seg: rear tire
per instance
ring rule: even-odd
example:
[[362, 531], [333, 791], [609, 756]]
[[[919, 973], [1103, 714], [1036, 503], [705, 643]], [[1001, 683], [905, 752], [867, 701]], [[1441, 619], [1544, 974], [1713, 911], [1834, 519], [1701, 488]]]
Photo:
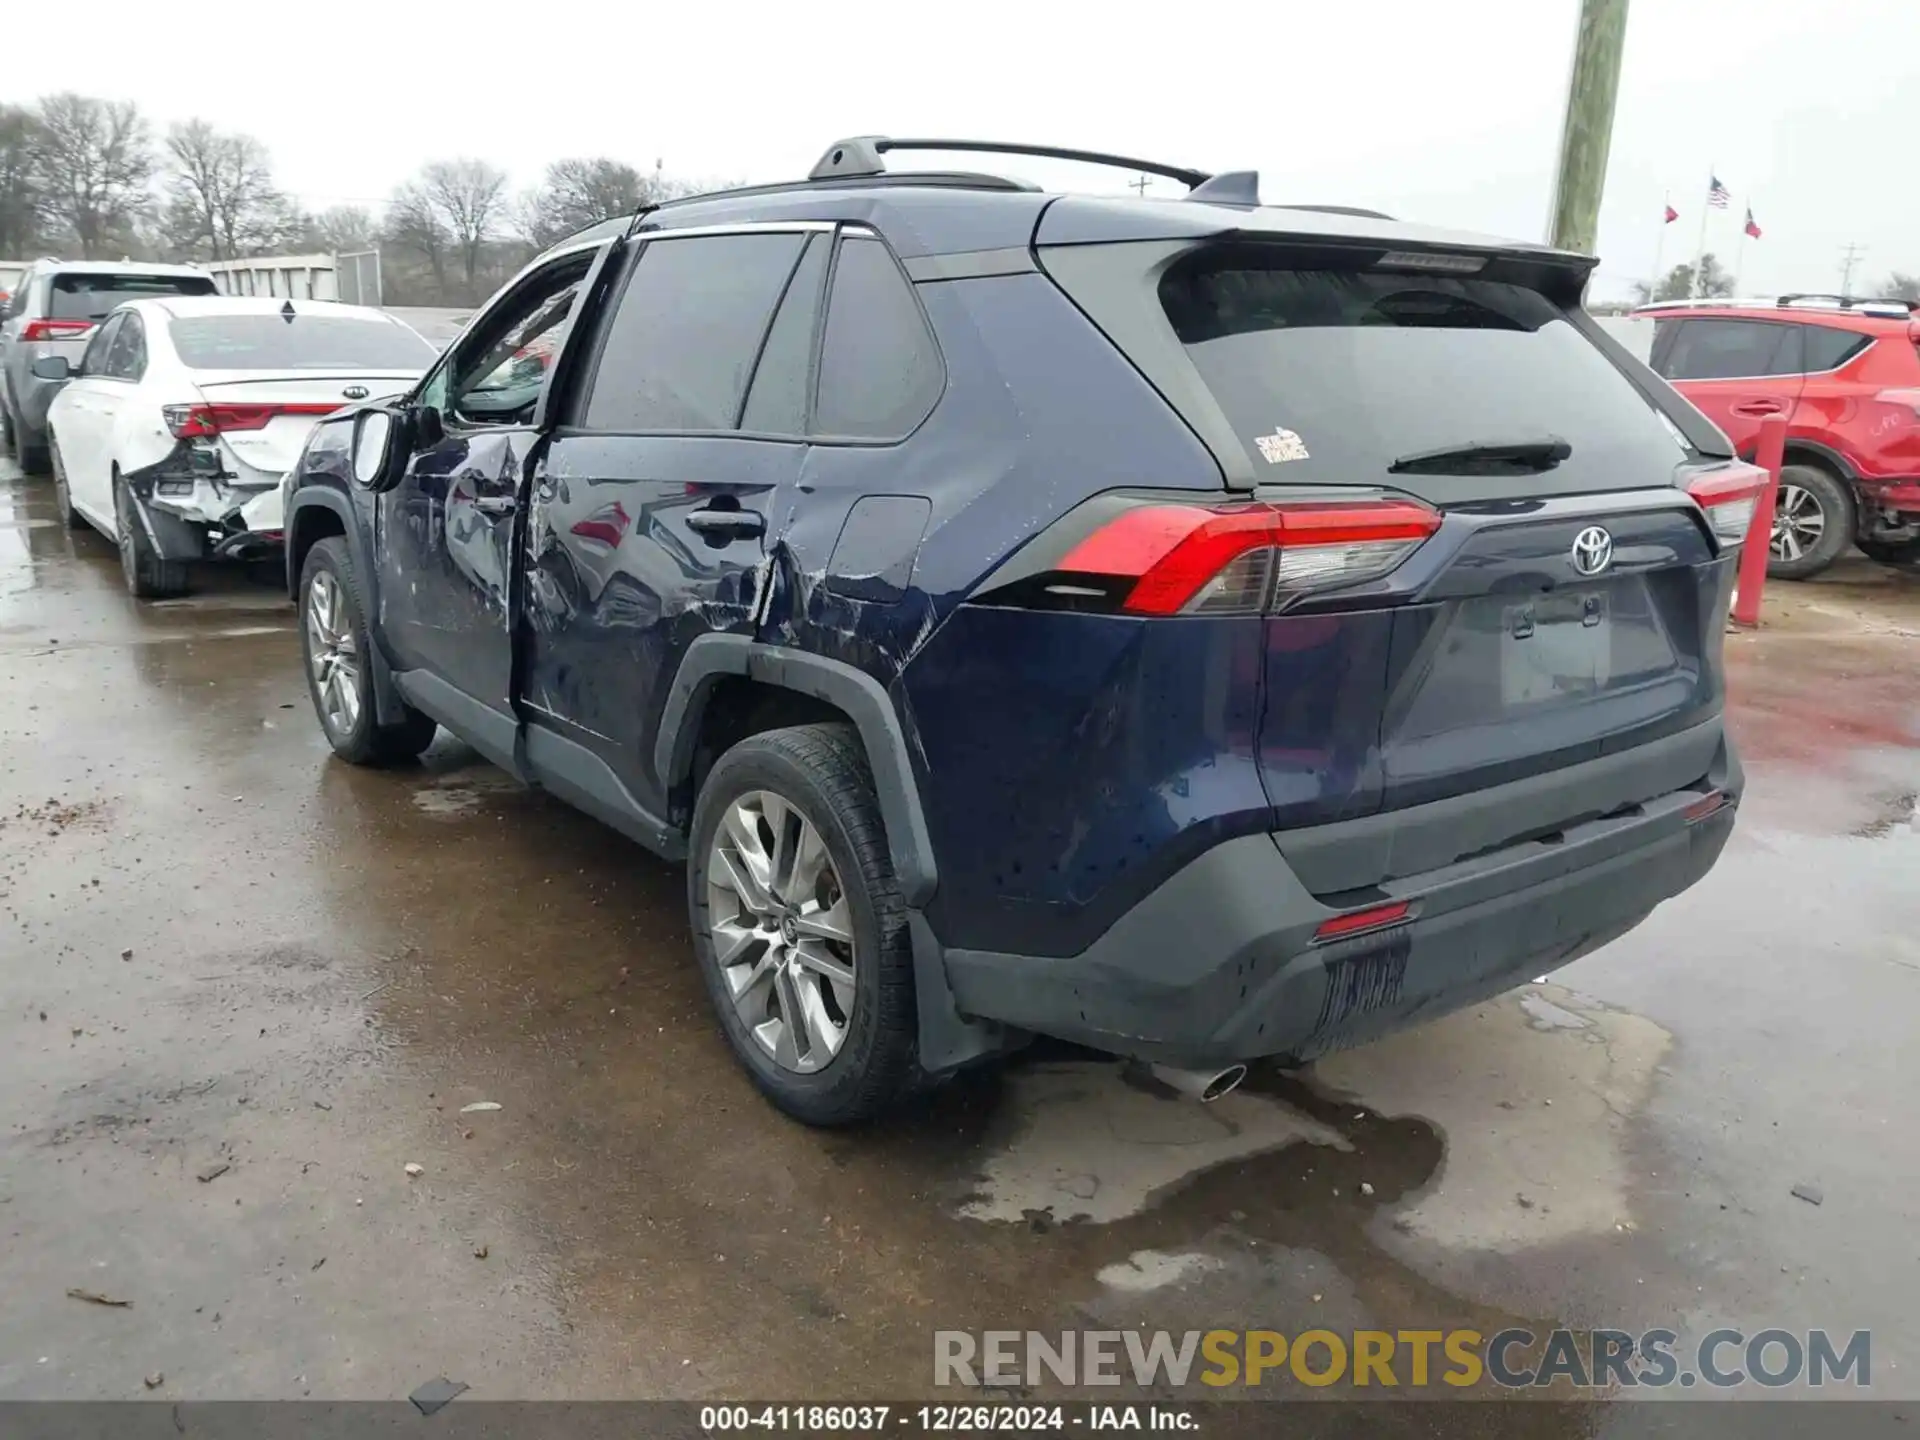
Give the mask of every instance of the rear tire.
[[1859, 549], [1869, 559], [1882, 564], [1904, 566], [1920, 562], [1920, 539], [1900, 541], [1880, 541], [1868, 539], [1862, 539], [1856, 542]]
[[694, 812], [687, 874], [690, 927], [698, 961], [724, 1035], [756, 1086], [779, 1110], [808, 1125], [837, 1128], [872, 1121], [919, 1088], [918, 1025], [911, 943], [867, 759], [850, 724], [793, 726], [749, 737], [719, 757], [701, 788]]
[[1781, 468], [1767, 574], [1774, 579], [1804, 579], [1825, 570], [1844, 553], [1855, 535], [1855, 506], [1850, 487], [1827, 471], [1811, 465], [1789, 464]]
[[113, 476], [116, 528], [116, 541], [124, 577], [129, 593], [140, 599], [170, 598], [185, 594], [188, 588], [187, 562], [160, 558], [140, 516], [126, 481], [116, 471]]
[[337, 535], [318, 541], [306, 555], [298, 588], [301, 649], [308, 686], [315, 713], [334, 752], [349, 763], [365, 766], [383, 766], [414, 760], [433, 742], [438, 726], [432, 718], [404, 704], [402, 718], [392, 725], [379, 723], [371, 670], [373, 652], [364, 618], [366, 611], [346, 541]]
[[55, 491], [57, 516], [66, 529], [76, 531], [85, 527], [86, 521], [73, 506], [66, 474], [56, 437], [50, 436], [49, 455]]

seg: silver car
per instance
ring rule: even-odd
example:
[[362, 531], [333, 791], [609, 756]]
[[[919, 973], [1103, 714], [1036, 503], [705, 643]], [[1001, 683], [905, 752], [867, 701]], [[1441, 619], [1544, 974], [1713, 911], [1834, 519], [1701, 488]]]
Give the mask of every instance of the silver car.
[[37, 359], [58, 355], [76, 368], [98, 323], [123, 301], [158, 295], [210, 295], [218, 292], [211, 276], [197, 267], [145, 262], [65, 261], [48, 258], [32, 263], [14, 286], [0, 325], [0, 430], [10, 454], [30, 473], [40, 473], [48, 466], [46, 420], [49, 403], [64, 382], [36, 377], [32, 370]]

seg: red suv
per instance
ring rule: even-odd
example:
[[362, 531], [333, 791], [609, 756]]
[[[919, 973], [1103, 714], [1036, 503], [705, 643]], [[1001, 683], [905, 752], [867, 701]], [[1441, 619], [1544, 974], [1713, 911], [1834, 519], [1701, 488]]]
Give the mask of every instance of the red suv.
[[1762, 420], [1775, 413], [1789, 417], [1789, 432], [1773, 531], [1769, 575], [1800, 579], [1824, 570], [1854, 541], [1872, 559], [1895, 563], [1920, 562], [1920, 323], [1913, 302], [1790, 294], [1776, 300], [1667, 302], [1643, 307], [1635, 314], [1656, 320], [1651, 365], [1732, 439], [1742, 457], [1752, 458]]

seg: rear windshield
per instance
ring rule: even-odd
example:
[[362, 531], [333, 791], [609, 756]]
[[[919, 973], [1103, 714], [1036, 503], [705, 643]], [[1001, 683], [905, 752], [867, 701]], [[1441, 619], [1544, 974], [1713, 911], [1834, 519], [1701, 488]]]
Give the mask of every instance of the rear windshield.
[[305, 312], [287, 320], [277, 313], [180, 318], [170, 321], [169, 332], [180, 359], [190, 369], [426, 370], [439, 352], [412, 331], [399, 323], [376, 319]]
[[1180, 340], [1262, 478], [1278, 483], [1385, 484], [1396, 461], [1477, 446], [1563, 441], [1568, 451], [1561, 473], [1607, 474], [1613, 489], [1622, 474], [1647, 473], [1647, 484], [1667, 483], [1683, 454], [1658, 414], [1552, 301], [1515, 283], [1480, 278], [1289, 267], [1244, 249], [1205, 252], [1170, 270], [1159, 286], [1160, 301]]
[[209, 295], [217, 292], [211, 277], [206, 276], [148, 275], [129, 273], [97, 274], [62, 272], [52, 276], [50, 318], [101, 320], [119, 304], [129, 300], [164, 295]]

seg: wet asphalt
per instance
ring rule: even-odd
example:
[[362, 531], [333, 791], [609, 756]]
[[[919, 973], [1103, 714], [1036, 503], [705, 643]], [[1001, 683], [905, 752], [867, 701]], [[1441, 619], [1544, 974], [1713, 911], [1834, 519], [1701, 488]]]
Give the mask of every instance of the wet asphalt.
[[[186, 600], [140, 605], [125, 594], [110, 545], [55, 521], [48, 484], [0, 469], [0, 1333], [0, 1398], [396, 1398], [443, 1374], [490, 1398], [930, 1396], [935, 1328], [1620, 1326], [1872, 1329], [1875, 1394], [1920, 1399], [1920, 1341], [1907, 1321], [1920, 1286], [1920, 829], [1920, 579], [1853, 561], [1825, 583], [1777, 587], [1763, 633], [1729, 638], [1734, 720], [1751, 780], [1738, 831], [1715, 873], [1624, 939], [1537, 986], [1294, 1075], [1262, 1073], [1210, 1108], [1145, 1094], [1096, 1057], [1049, 1047], [946, 1088], [913, 1113], [864, 1134], [809, 1133], [762, 1104], [725, 1052], [689, 957], [679, 872], [554, 800], [521, 789], [444, 733], [419, 767], [377, 774], [333, 762], [309, 710], [289, 605], [267, 577], [209, 571]], [[1605, 1432], [1623, 1407], [1506, 1407], [1475, 1420], [1472, 1434]], [[1447, 1429], [1430, 1406], [1408, 1428]]]

